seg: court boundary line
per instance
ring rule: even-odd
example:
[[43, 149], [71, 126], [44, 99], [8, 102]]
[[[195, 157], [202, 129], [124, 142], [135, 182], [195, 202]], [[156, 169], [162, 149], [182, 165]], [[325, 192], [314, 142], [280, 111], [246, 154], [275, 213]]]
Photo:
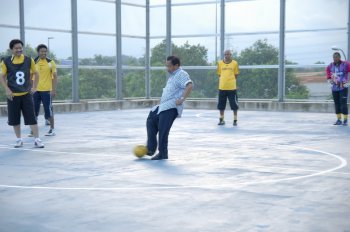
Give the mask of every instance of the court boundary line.
[[289, 145], [279, 145], [282, 146], [287, 146], [323, 154], [334, 157], [340, 161], [340, 163], [338, 166], [311, 174], [298, 176], [275, 179], [266, 180], [258, 181], [250, 181], [246, 182], [225, 184], [210, 185], [187, 185], [149, 186], [120, 187], [61, 187], [39, 186], [33, 186], [11, 185], [4, 185], [0, 184], [0, 188], [23, 189], [29, 189], [52, 190], [79, 190], [110, 191], [136, 190], [143, 190], [147, 189], [152, 190], [160, 190], [183, 189], [235, 189], [243, 187], [250, 185], [263, 184], [277, 183], [287, 181], [293, 181], [298, 180], [324, 175], [330, 173], [347, 166], [347, 161], [343, 158], [337, 155], [331, 153], [309, 148], [297, 146]]

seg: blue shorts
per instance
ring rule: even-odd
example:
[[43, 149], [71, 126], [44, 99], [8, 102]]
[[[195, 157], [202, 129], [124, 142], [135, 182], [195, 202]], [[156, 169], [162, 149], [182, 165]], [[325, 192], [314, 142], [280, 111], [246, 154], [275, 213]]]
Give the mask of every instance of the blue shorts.
[[53, 115], [52, 100], [50, 91], [38, 91], [33, 94], [33, 99], [34, 103], [35, 113], [36, 117], [38, 117], [40, 111], [41, 101], [43, 104], [45, 115], [45, 119], [48, 119], [52, 117]]

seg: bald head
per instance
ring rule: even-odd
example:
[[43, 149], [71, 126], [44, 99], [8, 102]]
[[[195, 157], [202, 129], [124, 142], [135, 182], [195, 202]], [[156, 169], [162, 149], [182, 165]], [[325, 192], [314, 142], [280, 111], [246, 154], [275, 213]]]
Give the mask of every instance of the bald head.
[[228, 49], [224, 51], [224, 62], [228, 63], [232, 61], [232, 54], [231, 50], [228, 50]]

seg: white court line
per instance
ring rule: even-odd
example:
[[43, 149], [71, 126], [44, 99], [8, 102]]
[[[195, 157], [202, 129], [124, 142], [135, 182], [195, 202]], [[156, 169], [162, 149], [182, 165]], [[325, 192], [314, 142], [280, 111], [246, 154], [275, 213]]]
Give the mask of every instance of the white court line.
[[0, 188], [25, 189], [31, 189], [54, 190], [107, 190], [111, 191], [126, 190], [141, 190], [154, 189], [158, 190], [181, 189], [189, 189], [193, 188], [198, 189], [234, 189], [250, 185], [261, 184], [265, 184], [276, 183], [286, 181], [292, 181], [299, 180], [312, 177], [324, 175], [327, 173], [333, 172], [346, 166], [348, 161], [337, 155], [330, 153], [314, 149], [295, 146], [283, 145], [287, 146], [319, 153], [334, 157], [340, 161], [339, 165], [333, 168], [307, 175], [303, 175], [294, 177], [290, 177], [277, 179], [273, 179], [260, 181], [252, 181], [237, 183], [226, 184], [208, 185], [190, 185], [158, 186], [146, 186], [124, 187], [59, 187], [37, 186], [32, 186], [10, 185], [0, 185]]

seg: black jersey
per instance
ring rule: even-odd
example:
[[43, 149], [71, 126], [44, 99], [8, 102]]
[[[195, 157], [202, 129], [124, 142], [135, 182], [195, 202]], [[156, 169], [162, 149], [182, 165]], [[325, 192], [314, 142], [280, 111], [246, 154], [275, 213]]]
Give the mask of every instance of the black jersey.
[[10, 56], [11, 57], [6, 57], [3, 61], [7, 68], [7, 78], [8, 86], [13, 93], [16, 93], [29, 92], [31, 87], [30, 74], [31, 62], [31, 58], [26, 56], [24, 56], [24, 62], [20, 64], [13, 64], [12, 61], [12, 57]]

